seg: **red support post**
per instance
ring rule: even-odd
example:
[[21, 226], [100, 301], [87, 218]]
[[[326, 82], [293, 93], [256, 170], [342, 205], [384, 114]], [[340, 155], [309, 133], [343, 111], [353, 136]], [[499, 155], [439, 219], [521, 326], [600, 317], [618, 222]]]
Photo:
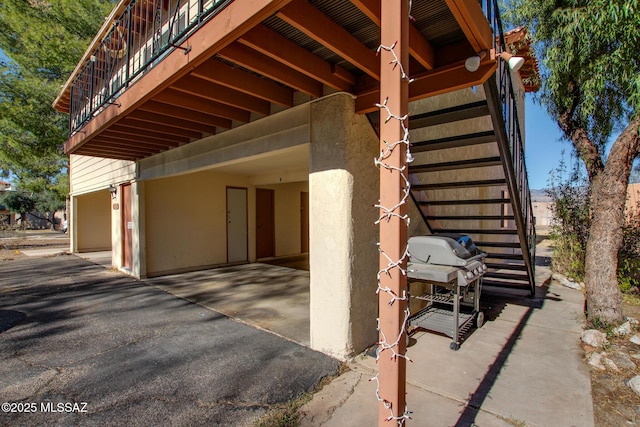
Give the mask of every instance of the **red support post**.
[[406, 382], [406, 331], [407, 281], [404, 271], [406, 267], [407, 223], [403, 218], [407, 212], [406, 198], [407, 180], [407, 146], [403, 143], [396, 144], [391, 150], [389, 146], [406, 138], [405, 130], [409, 119], [399, 120], [408, 114], [408, 77], [404, 75], [408, 68], [408, 45], [409, 13], [408, 0], [382, 0], [381, 5], [381, 46], [379, 50], [381, 63], [380, 96], [381, 111], [380, 126], [380, 151], [390, 153], [380, 158], [380, 204], [381, 208], [380, 235], [379, 322], [380, 343], [378, 365], [379, 399], [378, 426], [404, 425]]

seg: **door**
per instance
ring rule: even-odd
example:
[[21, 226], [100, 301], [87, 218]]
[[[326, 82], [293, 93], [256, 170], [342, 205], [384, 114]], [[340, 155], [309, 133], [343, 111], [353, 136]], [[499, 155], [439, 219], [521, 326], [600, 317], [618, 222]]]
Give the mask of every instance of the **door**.
[[122, 230], [122, 267], [132, 270], [133, 266], [133, 224], [131, 200], [131, 184], [121, 184], [121, 194]]
[[275, 217], [274, 212], [274, 190], [256, 188], [256, 258], [263, 258], [275, 256], [275, 230], [274, 221]]
[[300, 203], [300, 208], [301, 216], [300, 220], [301, 226], [301, 253], [309, 252], [309, 192], [301, 192]]
[[227, 187], [227, 262], [233, 262], [248, 261], [248, 256], [247, 205], [247, 188], [239, 188]]

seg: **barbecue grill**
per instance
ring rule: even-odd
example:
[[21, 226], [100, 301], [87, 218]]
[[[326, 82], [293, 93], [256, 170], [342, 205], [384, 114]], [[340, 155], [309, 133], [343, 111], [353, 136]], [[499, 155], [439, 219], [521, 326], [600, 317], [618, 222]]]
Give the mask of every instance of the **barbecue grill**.
[[482, 277], [487, 268], [483, 261], [487, 254], [477, 249], [473, 241], [468, 235], [444, 234], [440, 235], [420, 236], [411, 237], [408, 242], [409, 261], [407, 274], [410, 282], [422, 282], [427, 284], [427, 292], [413, 297], [427, 302], [426, 306], [410, 318], [410, 325], [445, 334], [453, 339], [449, 347], [455, 351], [459, 348], [462, 336], [467, 332], [475, 319], [477, 327], [483, 326], [483, 315], [479, 307]]

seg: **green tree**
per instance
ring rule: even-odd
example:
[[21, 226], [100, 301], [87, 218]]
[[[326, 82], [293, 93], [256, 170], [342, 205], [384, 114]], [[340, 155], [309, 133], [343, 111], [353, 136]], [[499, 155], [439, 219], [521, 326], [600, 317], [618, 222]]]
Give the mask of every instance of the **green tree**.
[[52, 109], [52, 104], [61, 86], [73, 69], [115, 2], [107, 0], [0, 0], [0, 48], [8, 57], [0, 57], [0, 176], [13, 176], [22, 188], [34, 191], [37, 187], [50, 189], [58, 184], [67, 170], [67, 159], [62, 150], [62, 145], [67, 137], [68, 117]]
[[19, 191], [10, 191], [5, 194], [2, 199], [2, 203], [12, 212], [19, 213], [21, 222], [21, 228], [25, 228], [26, 224], [26, 214], [34, 210], [36, 206], [36, 202], [29, 194]]
[[511, 0], [508, 20], [530, 29], [539, 57], [543, 60], [541, 102], [556, 120], [564, 135], [571, 142], [586, 168], [590, 189], [591, 220], [585, 258], [585, 280], [587, 296], [587, 314], [591, 322], [615, 323], [622, 320], [621, 295], [617, 280], [618, 253], [623, 241], [624, 209], [627, 186], [633, 163], [640, 151], [638, 107], [640, 103], [640, 17], [637, 0]]

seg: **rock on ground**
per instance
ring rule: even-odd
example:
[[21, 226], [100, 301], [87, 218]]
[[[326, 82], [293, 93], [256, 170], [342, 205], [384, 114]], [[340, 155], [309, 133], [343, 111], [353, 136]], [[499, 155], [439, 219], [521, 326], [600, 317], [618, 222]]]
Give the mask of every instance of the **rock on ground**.
[[600, 348], [608, 342], [605, 334], [604, 333], [594, 329], [590, 329], [584, 331], [581, 336], [581, 340], [586, 344], [592, 347], [596, 348]]

